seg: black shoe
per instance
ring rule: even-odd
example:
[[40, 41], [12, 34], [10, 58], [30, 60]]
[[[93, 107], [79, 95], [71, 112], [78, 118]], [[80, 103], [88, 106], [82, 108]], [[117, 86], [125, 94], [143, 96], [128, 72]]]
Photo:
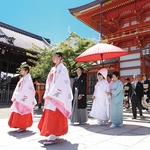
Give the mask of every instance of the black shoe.
[[142, 115], [140, 115], [140, 118], [144, 118], [144, 116]]
[[132, 119], [136, 119], [134, 116]]

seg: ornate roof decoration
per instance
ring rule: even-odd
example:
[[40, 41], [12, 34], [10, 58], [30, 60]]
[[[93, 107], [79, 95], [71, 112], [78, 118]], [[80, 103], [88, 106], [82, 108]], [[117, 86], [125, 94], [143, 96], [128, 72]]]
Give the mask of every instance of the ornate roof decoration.
[[127, 10], [126, 10], [121, 13], [120, 12], [120, 16], [126, 15], [134, 12], [134, 10], [129, 9]]

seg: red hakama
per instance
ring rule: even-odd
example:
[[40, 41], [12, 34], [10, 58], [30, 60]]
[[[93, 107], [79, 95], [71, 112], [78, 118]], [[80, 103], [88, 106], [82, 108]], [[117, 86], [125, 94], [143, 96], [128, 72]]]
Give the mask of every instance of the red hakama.
[[58, 136], [60, 136], [66, 134], [68, 131], [68, 120], [56, 107], [56, 110], [54, 111], [48, 109], [44, 109], [44, 111], [41, 118], [39, 123], [38, 126], [38, 127], [40, 131], [42, 136], [48, 136], [52, 134]]
[[25, 129], [31, 126], [33, 122], [33, 108], [36, 104], [37, 103], [34, 96], [35, 96], [35, 91], [32, 80], [31, 76], [29, 73], [20, 79], [20, 80], [17, 84], [17, 85], [13, 93], [12, 99], [11, 99], [13, 103], [12, 102], [11, 110], [11, 114], [9, 119], [8, 124], [11, 128], [16, 128]]
[[11, 128], [18, 128], [25, 129], [31, 126], [33, 122], [32, 119], [32, 114], [30, 113], [31, 114], [26, 114], [22, 115], [18, 113], [14, 112], [12, 112], [9, 119], [8, 124]]
[[17, 111], [13, 111], [10, 116], [8, 123], [8, 125], [12, 128], [21, 128], [25, 129], [31, 126], [33, 122], [32, 119], [33, 121], [32, 113], [31, 115], [31, 110], [27, 108], [28, 107], [21, 105], [23, 104], [19, 104], [18, 102], [14, 103], [13, 103], [11, 107], [13, 107], [11, 108], [15, 107]]

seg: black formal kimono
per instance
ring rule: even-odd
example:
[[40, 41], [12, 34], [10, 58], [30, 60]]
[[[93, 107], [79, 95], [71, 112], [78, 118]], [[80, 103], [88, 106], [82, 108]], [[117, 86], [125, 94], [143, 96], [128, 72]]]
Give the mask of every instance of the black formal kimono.
[[[86, 78], [85, 74], [81, 73], [83, 74], [79, 77], [75, 77], [73, 84], [73, 90], [72, 88], [74, 99], [73, 97], [72, 108], [72, 114], [70, 119], [72, 123], [73, 123], [77, 122], [81, 124], [86, 122], [87, 120], [87, 111], [86, 106], [87, 108], [86, 93]], [[79, 101], [78, 97], [81, 93], [82, 97]]]
[[[150, 102], [150, 82], [147, 78], [147, 80], [142, 80], [141, 82], [143, 85], [143, 94], [147, 96], [148, 98], [146, 100], [149, 104]], [[149, 110], [146, 108], [144, 108], [142, 105], [142, 109], [146, 109]], [[147, 91], [148, 92], [145, 91], [146, 89]]]
[[135, 84], [133, 81], [131, 85], [132, 85], [132, 94], [131, 98], [132, 106], [133, 119], [136, 119], [137, 115], [137, 112], [136, 107], [138, 107], [140, 115], [141, 117], [142, 115], [142, 107], [141, 102], [143, 95], [143, 84], [142, 83], [138, 81], [136, 85]]
[[128, 83], [125, 83], [123, 87], [124, 91], [124, 95], [125, 107], [126, 108], [128, 109], [130, 106], [129, 99], [131, 96], [132, 92], [132, 88], [131, 83], [127, 82]]

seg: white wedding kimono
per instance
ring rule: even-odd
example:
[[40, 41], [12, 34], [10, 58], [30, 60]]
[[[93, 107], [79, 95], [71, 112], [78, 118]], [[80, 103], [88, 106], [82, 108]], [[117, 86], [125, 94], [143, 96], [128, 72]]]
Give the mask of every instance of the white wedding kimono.
[[100, 80], [96, 83], [95, 88], [95, 90], [93, 96], [95, 96], [95, 99], [93, 101], [92, 109], [90, 113], [90, 116], [96, 118], [100, 120], [98, 121], [104, 121], [109, 120], [109, 102], [108, 97], [106, 92], [110, 92], [109, 84], [108, 84], [107, 80], [103, 79], [104, 80]]

